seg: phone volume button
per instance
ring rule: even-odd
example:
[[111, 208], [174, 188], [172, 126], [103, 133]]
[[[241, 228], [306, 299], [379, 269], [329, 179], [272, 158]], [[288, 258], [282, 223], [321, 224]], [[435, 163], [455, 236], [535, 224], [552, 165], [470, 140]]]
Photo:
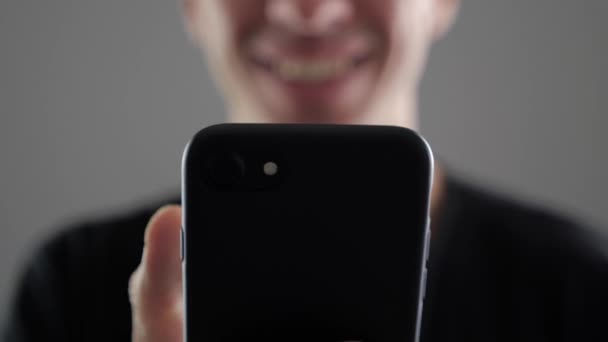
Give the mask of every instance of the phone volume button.
[[426, 292], [427, 282], [428, 271], [426, 267], [425, 266], [423, 270], [422, 281], [421, 295], [420, 297], [423, 302], [426, 296]]
[[183, 262], [185, 258], [185, 242], [184, 231], [183, 227], [180, 227], [180, 260]]
[[430, 217], [427, 221], [427, 227], [425, 233], [424, 255], [424, 262], [425, 266], [428, 261], [430, 254], [430, 242], [431, 238], [430, 221]]

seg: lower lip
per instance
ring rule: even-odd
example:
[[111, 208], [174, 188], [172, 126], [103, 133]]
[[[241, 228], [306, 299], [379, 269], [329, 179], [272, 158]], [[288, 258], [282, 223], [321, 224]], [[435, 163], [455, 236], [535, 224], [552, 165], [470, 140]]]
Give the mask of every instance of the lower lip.
[[318, 104], [326, 103], [335, 101], [343, 90], [360, 75], [363, 74], [370, 64], [370, 60], [366, 60], [358, 64], [346, 72], [336, 77], [320, 82], [302, 82], [285, 80], [279, 75], [265, 67], [256, 65], [256, 68], [263, 74], [265, 78], [270, 78], [274, 83], [279, 85], [282, 90], [292, 99], [298, 101], [303, 101], [309, 103], [313, 101]]

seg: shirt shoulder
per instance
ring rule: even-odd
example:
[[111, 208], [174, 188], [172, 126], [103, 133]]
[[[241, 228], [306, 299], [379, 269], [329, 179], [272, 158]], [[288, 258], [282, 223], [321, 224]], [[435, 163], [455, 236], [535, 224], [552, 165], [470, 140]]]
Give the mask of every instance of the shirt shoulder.
[[157, 209], [170, 201], [149, 204], [133, 209], [91, 218], [76, 223], [62, 229], [41, 245], [40, 252], [44, 254], [55, 256], [59, 259], [64, 259], [68, 261], [93, 261], [100, 258], [106, 263], [114, 255], [124, 263], [130, 261], [135, 256], [139, 256], [143, 245], [143, 235], [148, 221]]
[[164, 205], [178, 202], [172, 198], [144, 205], [136, 209], [109, 216], [91, 219], [64, 228], [42, 243], [35, 251], [27, 263], [15, 291], [5, 334], [12, 341], [26, 341], [44, 339], [70, 341], [74, 340], [101, 341], [105, 340], [126, 341], [130, 339], [130, 311], [128, 299], [128, 280], [141, 259], [144, 231], [149, 219], [157, 209]]
[[[595, 263], [605, 263], [608, 258], [608, 236], [601, 230], [588, 225], [537, 203], [517, 199], [513, 196], [490, 190], [459, 180], [451, 179], [449, 183], [450, 198], [454, 201], [458, 201], [458, 212], [451, 216], [460, 225], [464, 225], [470, 230], [468, 234], [472, 234], [491, 246], [497, 247], [512, 248], [511, 255], [524, 254], [526, 258], [531, 257], [538, 259], [548, 258], [547, 262], [557, 262], [565, 260]], [[464, 230], [456, 228], [458, 232], [467, 234]]]
[[435, 227], [438, 236], [432, 244], [426, 314], [425, 331], [430, 340], [512, 340], [527, 341], [606, 340], [604, 312], [608, 302], [608, 261], [605, 236], [574, 220], [538, 205], [527, 203], [506, 195], [485, 189], [451, 177], [448, 182], [439, 222]]

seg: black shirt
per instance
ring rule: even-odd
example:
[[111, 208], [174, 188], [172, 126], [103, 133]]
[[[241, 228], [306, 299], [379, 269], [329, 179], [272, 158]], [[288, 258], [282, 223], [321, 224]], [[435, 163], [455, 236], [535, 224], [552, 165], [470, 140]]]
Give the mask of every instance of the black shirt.
[[[475, 188], [451, 178], [446, 182], [446, 192], [438, 222], [434, 222], [432, 228], [433, 239], [429, 264], [429, 277], [423, 323], [422, 341], [433, 342], [458, 341], [608, 341], [608, 254], [604, 240], [572, 222], [554, 215]], [[46, 243], [31, 260], [17, 288], [6, 331], [6, 341], [130, 341], [131, 317], [127, 290], [129, 277], [140, 261], [145, 226], [153, 212], [162, 204], [178, 201], [167, 201], [123, 216], [93, 222], [65, 231]]]

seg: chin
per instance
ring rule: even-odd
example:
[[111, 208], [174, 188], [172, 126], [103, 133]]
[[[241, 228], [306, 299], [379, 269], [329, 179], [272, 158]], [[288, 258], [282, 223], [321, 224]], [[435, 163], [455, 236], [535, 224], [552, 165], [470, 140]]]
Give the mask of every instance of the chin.
[[333, 64], [296, 64], [289, 67], [263, 67], [255, 63], [246, 64], [250, 82], [242, 82], [249, 86], [249, 93], [254, 95], [254, 101], [260, 102], [269, 112], [274, 114], [274, 121], [300, 123], [352, 123], [360, 121], [374, 91], [377, 87], [378, 80], [382, 65], [379, 60], [370, 58], [358, 60], [346, 66], [333, 62]]
[[362, 121], [363, 113], [361, 110], [364, 106], [360, 105], [338, 106], [340, 105], [330, 106], [313, 106], [306, 104], [307, 105], [275, 107], [268, 112], [273, 113], [273, 121], [279, 123], [319, 124], [354, 124]]

